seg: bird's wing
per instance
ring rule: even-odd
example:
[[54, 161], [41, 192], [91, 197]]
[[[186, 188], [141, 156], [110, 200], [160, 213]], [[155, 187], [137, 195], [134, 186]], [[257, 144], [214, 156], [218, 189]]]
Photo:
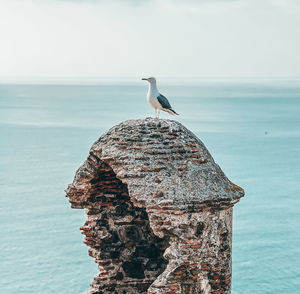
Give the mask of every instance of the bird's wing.
[[172, 108], [169, 102], [166, 97], [161, 94], [157, 97], [157, 98], [160, 104], [161, 104], [163, 108], [167, 109], [171, 109]]

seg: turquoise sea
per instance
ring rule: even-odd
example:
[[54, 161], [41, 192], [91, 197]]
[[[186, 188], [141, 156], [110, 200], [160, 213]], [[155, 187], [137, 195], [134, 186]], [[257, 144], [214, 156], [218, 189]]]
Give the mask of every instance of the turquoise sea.
[[[0, 84], [0, 221], [1, 225], [0, 254], [0, 292], [6, 294], [81, 294], [87, 289], [97, 271], [96, 265], [88, 253], [79, 230], [85, 219], [84, 211], [71, 209], [68, 201], [64, 196], [64, 190], [72, 181], [76, 170], [85, 159], [92, 143], [107, 129], [124, 120], [155, 115], [146, 102], [147, 85], [143, 82], [106, 81], [92, 84]], [[261, 80], [243, 81], [223, 80], [218, 81], [204, 80], [180, 83], [170, 80], [159, 85], [162, 93], [168, 97], [173, 107], [181, 115], [176, 118], [196, 134], [205, 144], [217, 162], [232, 181], [245, 189], [247, 195], [235, 206], [234, 213], [233, 268], [233, 294], [297, 294], [300, 290], [300, 81]], [[163, 114], [162, 118], [172, 118], [167, 114]]]

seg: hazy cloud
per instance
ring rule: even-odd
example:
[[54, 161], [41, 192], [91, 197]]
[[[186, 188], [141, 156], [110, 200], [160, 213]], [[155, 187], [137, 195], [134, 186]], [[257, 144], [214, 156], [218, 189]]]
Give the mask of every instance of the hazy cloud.
[[0, 0], [0, 33], [2, 42], [0, 48], [0, 76], [40, 76], [85, 77], [102, 76], [136, 76], [146, 74], [154, 74], [164, 76], [252, 77], [261, 76], [286, 77], [300, 77], [300, 20], [299, 2], [291, 0], [247, 0], [225, 1], [202, 1], [200, 6], [198, 1], [160, 0], [142, 1], [143, 5], [135, 5], [138, 1], [117, 1], [33, 0], [24, 1], [16, 0]]

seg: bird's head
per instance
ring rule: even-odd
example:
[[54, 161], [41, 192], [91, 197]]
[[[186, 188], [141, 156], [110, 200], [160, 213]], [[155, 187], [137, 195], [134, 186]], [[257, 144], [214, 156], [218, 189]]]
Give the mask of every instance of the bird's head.
[[154, 77], [150, 77], [148, 78], [142, 78], [142, 80], [146, 80], [147, 81], [151, 84], [156, 84], [156, 79]]

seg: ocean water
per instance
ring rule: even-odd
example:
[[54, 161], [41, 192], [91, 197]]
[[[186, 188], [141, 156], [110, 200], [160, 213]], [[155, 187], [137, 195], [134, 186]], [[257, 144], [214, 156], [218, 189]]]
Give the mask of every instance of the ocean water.
[[[0, 292], [6, 294], [45, 294], [62, 293], [67, 294], [84, 293], [97, 272], [96, 263], [87, 255], [88, 248], [82, 243], [83, 237], [78, 229], [85, 221], [84, 211], [71, 209], [68, 201], [64, 196], [64, 190], [72, 181], [76, 170], [85, 159], [91, 145], [104, 131], [123, 120], [153, 116], [154, 112], [148, 105], [145, 98], [147, 89], [145, 83], [112, 83], [55, 85], [29, 84], [0, 84], [0, 220], [1, 224], [0, 255]], [[216, 161], [232, 181], [245, 189], [247, 195], [234, 207], [233, 270], [232, 294], [256, 294], [299, 293], [300, 285], [300, 81], [213, 81], [207, 80], [190, 83], [165, 83], [160, 88], [180, 115], [176, 118], [196, 134], [208, 148]], [[163, 114], [162, 118], [172, 118], [167, 114]]]

